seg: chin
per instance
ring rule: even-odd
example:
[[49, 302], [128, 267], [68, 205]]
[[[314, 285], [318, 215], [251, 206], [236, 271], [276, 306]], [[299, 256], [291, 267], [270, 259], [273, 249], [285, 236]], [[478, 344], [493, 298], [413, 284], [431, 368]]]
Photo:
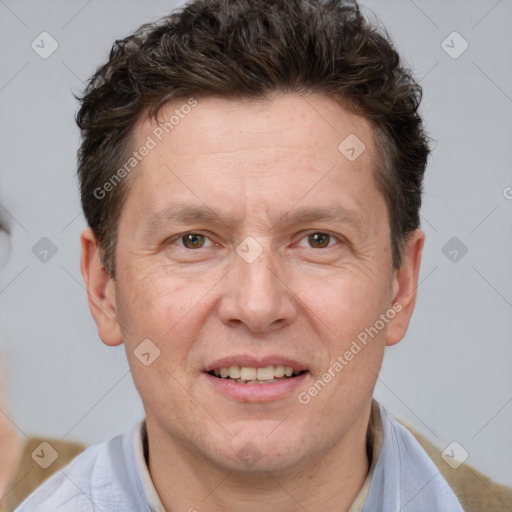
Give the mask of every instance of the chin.
[[300, 464], [300, 459], [297, 453], [291, 453], [281, 454], [274, 451], [264, 451], [260, 450], [252, 444], [247, 444], [235, 453], [231, 453], [229, 457], [216, 461], [216, 465], [220, 466], [225, 470], [248, 476], [268, 476], [268, 473], [277, 473], [287, 471], [292, 469]]
[[[230, 471], [241, 472], [256, 475], [260, 473], [276, 472], [288, 470], [299, 464], [306, 456], [306, 445], [283, 428], [281, 432], [276, 431], [272, 433], [272, 429], [264, 428], [257, 431], [252, 429], [236, 436], [231, 443], [221, 446], [216, 450], [215, 463]], [[275, 422], [272, 428], [276, 427]]]

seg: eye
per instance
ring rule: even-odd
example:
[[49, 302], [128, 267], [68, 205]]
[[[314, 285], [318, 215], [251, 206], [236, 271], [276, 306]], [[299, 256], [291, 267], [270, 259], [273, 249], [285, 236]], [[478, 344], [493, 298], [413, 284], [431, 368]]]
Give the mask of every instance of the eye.
[[302, 239], [299, 243], [300, 246], [304, 246], [303, 244], [304, 240], [310, 247], [320, 249], [330, 247], [336, 243], [336, 239], [331, 235], [327, 233], [319, 232], [315, 232], [309, 234]]
[[198, 249], [204, 247], [207, 242], [211, 242], [207, 237], [201, 234], [195, 233], [187, 233], [179, 238], [177, 241], [181, 243], [182, 246], [188, 249]]

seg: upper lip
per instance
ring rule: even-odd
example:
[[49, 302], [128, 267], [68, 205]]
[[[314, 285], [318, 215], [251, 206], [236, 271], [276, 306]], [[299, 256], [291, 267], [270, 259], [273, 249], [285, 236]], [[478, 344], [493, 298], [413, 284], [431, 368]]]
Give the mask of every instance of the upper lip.
[[204, 371], [208, 372], [222, 368], [227, 368], [234, 366], [257, 368], [261, 368], [271, 366], [276, 366], [281, 365], [286, 367], [290, 367], [295, 371], [300, 371], [307, 370], [307, 366], [304, 364], [294, 359], [278, 355], [270, 355], [262, 357], [256, 357], [252, 355], [243, 354], [239, 355], [236, 355], [224, 357], [216, 360], [205, 367]]

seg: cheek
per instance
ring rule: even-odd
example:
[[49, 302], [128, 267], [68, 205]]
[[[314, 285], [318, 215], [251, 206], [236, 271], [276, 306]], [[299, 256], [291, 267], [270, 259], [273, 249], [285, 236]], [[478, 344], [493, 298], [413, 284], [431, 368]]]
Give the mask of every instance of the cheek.
[[[215, 283], [205, 282], [204, 277], [188, 278], [178, 277], [162, 267], [155, 271], [149, 272], [144, 270], [128, 275], [118, 276], [124, 285], [119, 287], [117, 296], [118, 316], [122, 325], [123, 339], [129, 358], [133, 358], [134, 352], [142, 341], [148, 339], [157, 346], [160, 353], [157, 363], [164, 366], [170, 374], [177, 370], [181, 373], [182, 369], [189, 366], [189, 358], [195, 355], [195, 347], [215, 303], [218, 298], [213, 288]], [[168, 378], [168, 374], [160, 377]]]
[[123, 336], [125, 343], [132, 344], [141, 339], [149, 338], [159, 344], [163, 342], [165, 335], [174, 329], [192, 308], [198, 294], [190, 285], [178, 282], [170, 276], [163, 273], [149, 273], [139, 272], [118, 277], [121, 283], [116, 290], [118, 317], [124, 331]]
[[[318, 388], [322, 389], [325, 382], [330, 391], [319, 393], [318, 408], [328, 408], [331, 400], [349, 407], [356, 407], [372, 394], [375, 383], [383, 358], [387, 328], [389, 324], [379, 319], [389, 308], [389, 298], [386, 289], [387, 284], [381, 279], [375, 279], [372, 273], [355, 272], [346, 272], [337, 279], [330, 279], [327, 285], [322, 286], [322, 293], [309, 294], [309, 302], [312, 312], [309, 316], [317, 325], [317, 333], [325, 355], [318, 373], [312, 375], [314, 382], [318, 382]], [[313, 395], [317, 391], [312, 389]]]
[[388, 283], [375, 273], [365, 273], [357, 270], [351, 271], [346, 270], [336, 276], [332, 276], [323, 283], [313, 288], [304, 287], [301, 295], [306, 306], [313, 310], [315, 315], [331, 330], [330, 338], [334, 337], [342, 344], [348, 340], [356, 337], [361, 332], [373, 325], [379, 318], [380, 314], [384, 313], [390, 307], [388, 293]]
[[[318, 395], [317, 406], [330, 416], [333, 402], [347, 409], [356, 409], [372, 395], [376, 379], [380, 369], [384, 353], [386, 334], [390, 319], [386, 322], [380, 318], [389, 308], [383, 293], [379, 295], [361, 283], [349, 282], [350, 286], [333, 287], [331, 301], [323, 299], [314, 314], [319, 318], [318, 326], [323, 329], [319, 336], [326, 355], [319, 372], [313, 375], [313, 387], [305, 391], [311, 396]], [[321, 391], [325, 386], [326, 392]]]
[[[136, 387], [146, 406], [153, 411], [157, 410], [165, 416], [173, 413], [177, 407], [184, 410], [190, 406], [190, 397], [183, 389], [187, 379], [184, 375], [185, 363], [197, 337], [197, 330], [203, 323], [197, 319], [200, 308], [194, 308], [204, 291], [201, 293], [202, 286], [195, 287], [177, 280], [162, 272], [145, 273], [119, 275], [120, 286], [116, 292], [118, 317], [122, 325], [123, 339], [132, 374]], [[148, 358], [143, 357], [149, 352]]]

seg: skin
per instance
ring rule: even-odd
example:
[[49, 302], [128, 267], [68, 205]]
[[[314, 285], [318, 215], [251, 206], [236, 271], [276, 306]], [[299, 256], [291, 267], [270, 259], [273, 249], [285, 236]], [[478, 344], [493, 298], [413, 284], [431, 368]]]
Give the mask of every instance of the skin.
[[[10, 419], [7, 398], [5, 361], [3, 356], [0, 352], [0, 452], [2, 455], [2, 461], [0, 465], [0, 508], [12, 482], [22, 455], [23, 444], [13, 423]], [[0, 218], [0, 266], [4, 263], [9, 251], [9, 237], [7, 228]]]
[[[90, 307], [103, 342], [111, 346], [124, 343], [134, 380], [145, 407], [150, 453], [149, 470], [166, 510], [231, 511], [259, 511], [267, 503], [273, 511], [296, 511], [299, 504], [309, 511], [348, 510], [363, 484], [369, 465], [364, 447], [373, 391], [386, 345], [394, 345], [404, 336], [414, 307], [424, 233], [417, 229], [407, 240], [402, 267], [397, 271], [392, 268], [389, 222], [385, 200], [377, 188], [372, 170], [378, 161], [371, 124], [324, 96], [287, 94], [256, 101], [199, 98], [197, 107], [142, 160], [130, 177], [129, 192], [120, 217], [115, 281], [104, 270], [93, 233], [87, 228], [82, 235], [82, 269], [89, 296]], [[242, 354], [260, 358], [274, 354], [304, 363], [308, 371], [297, 388], [273, 401], [254, 402], [235, 399], [217, 391], [203, 371], [218, 358]], [[306, 405], [299, 403], [296, 395], [312, 386], [360, 334], [395, 304], [401, 304], [401, 311]], [[205, 207], [216, 214], [212, 220], [188, 220], [184, 224], [154, 216], [176, 202]], [[341, 206], [349, 213], [338, 219], [289, 222], [291, 213], [302, 209]], [[349, 134], [356, 134], [367, 149], [352, 163], [337, 148]], [[151, 339], [161, 354], [150, 366], [142, 365], [133, 352], [144, 339]], [[263, 251], [253, 263], [246, 263], [235, 250], [248, 235], [257, 240]], [[135, 126], [133, 147], [140, 147], [155, 127], [155, 121], [146, 120]], [[262, 458], [249, 468], [236, 454], [250, 443]], [[179, 237], [191, 232], [206, 235], [202, 248], [187, 248]], [[312, 233], [331, 234], [324, 248], [307, 236]], [[161, 117], [167, 117], [186, 101], [175, 101], [164, 108]]]
[[2, 355], [0, 353], [0, 452], [2, 455], [2, 462], [0, 465], [0, 506], [13, 481], [17, 468], [21, 458], [23, 445], [13, 424], [9, 417], [9, 413], [7, 399], [5, 367]]

